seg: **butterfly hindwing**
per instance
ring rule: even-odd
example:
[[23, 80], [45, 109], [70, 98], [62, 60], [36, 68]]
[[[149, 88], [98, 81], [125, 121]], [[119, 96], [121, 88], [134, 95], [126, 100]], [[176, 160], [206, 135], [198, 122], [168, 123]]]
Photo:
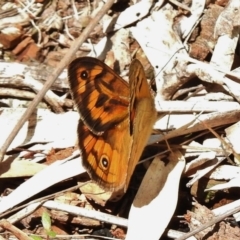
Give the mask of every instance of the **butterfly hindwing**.
[[[127, 120], [123, 121], [120, 126], [118, 126], [105, 132], [100, 136], [98, 136], [91, 132], [81, 119], [79, 120], [78, 129], [79, 147], [82, 154], [82, 159], [83, 165], [87, 170], [92, 179], [105, 189], [110, 190], [116, 191], [123, 188], [125, 184], [127, 176], [127, 165], [125, 161], [127, 159], [129, 159], [131, 144], [132, 139], [128, 131], [128, 125]], [[124, 144], [126, 142], [129, 144]]]

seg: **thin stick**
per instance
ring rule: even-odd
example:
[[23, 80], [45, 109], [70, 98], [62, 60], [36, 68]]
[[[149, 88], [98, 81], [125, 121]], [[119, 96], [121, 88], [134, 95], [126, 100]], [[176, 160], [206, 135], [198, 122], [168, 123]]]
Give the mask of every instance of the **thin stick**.
[[0, 227], [1, 227], [6, 230], [10, 231], [14, 236], [16, 236], [17, 239], [22, 240], [32, 240], [32, 238], [31, 237], [27, 237], [29, 236], [18, 228], [14, 226], [6, 220], [4, 219], [0, 221]]
[[14, 128], [11, 133], [8, 137], [3, 145], [0, 150], [0, 162], [3, 160], [5, 153], [13, 140], [26, 121], [27, 121], [35, 109], [38, 104], [41, 100], [47, 91], [51, 86], [59, 75], [63, 70], [69, 63], [73, 58], [75, 53], [87, 38], [101, 19], [109, 9], [110, 9], [114, 2], [114, 0], [108, 0], [106, 3], [98, 13], [92, 20], [84, 30], [78, 39], [75, 40], [71, 46], [71, 47], [59, 64], [59, 67], [55, 69], [55, 71], [51, 74], [40, 92], [36, 96], [31, 104], [21, 118], [18, 123]]
[[191, 9], [187, 6], [186, 5], [179, 2], [175, 0], [168, 0], [177, 6], [181, 8], [190, 12], [191, 12]]
[[219, 222], [229, 216], [232, 215], [237, 212], [240, 211], [240, 207], [239, 206], [235, 208], [230, 210], [225, 213], [214, 218], [210, 221], [204, 224], [192, 231], [188, 233], [183, 235], [180, 237], [174, 240], [184, 240], [190, 237], [195, 235], [196, 234], [213, 225], [218, 222]]

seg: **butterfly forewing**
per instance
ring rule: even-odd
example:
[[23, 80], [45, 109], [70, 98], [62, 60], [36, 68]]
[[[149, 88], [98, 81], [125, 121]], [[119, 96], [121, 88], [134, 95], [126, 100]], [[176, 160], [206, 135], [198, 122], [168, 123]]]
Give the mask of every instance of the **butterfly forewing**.
[[128, 185], [131, 177], [136, 165], [139, 160], [141, 156], [145, 146], [151, 133], [153, 125], [155, 122], [157, 114], [155, 108], [154, 101], [152, 97], [142, 64], [136, 59], [130, 64], [129, 75], [130, 101], [129, 108], [130, 116], [130, 131], [133, 140], [130, 152], [130, 156], [128, 166], [128, 171], [126, 183], [126, 189]]
[[82, 58], [78, 58], [71, 62], [68, 68], [68, 75], [70, 87], [72, 95], [82, 119], [92, 132], [99, 135], [108, 129], [120, 122], [128, 116], [129, 92], [128, 84], [116, 74], [106, 65], [97, 59], [89, 57], [84, 57]]

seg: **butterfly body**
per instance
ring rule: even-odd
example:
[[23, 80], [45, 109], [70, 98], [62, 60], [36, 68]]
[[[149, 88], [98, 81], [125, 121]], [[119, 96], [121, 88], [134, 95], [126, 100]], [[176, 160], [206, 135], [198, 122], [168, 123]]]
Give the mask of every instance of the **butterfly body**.
[[156, 112], [154, 104], [144, 72], [143, 68], [138, 60], [134, 60], [130, 67], [129, 84], [120, 77], [111, 69], [99, 60], [88, 57], [82, 57], [74, 60], [69, 66], [68, 70], [70, 89], [71, 89], [73, 98], [80, 114], [80, 118], [78, 126], [78, 137], [79, 147], [81, 151], [83, 164], [87, 170], [92, 179], [105, 189], [115, 191], [123, 190], [125, 192], [127, 188], [133, 172], [151, 133], [152, 127], [156, 119]]

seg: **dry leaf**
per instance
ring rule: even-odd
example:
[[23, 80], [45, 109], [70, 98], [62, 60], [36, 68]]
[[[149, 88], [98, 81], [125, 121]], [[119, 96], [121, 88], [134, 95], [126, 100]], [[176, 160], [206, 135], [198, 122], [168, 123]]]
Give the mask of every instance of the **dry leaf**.
[[178, 189], [179, 183], [185, 164], [185, 160], [180, 152], [173, 152], [169, 157], [169, 162], [165, 164], [158, 157], [154, 159], [147, 171], [137, 193], [130, 210], [128, 228], [126, 240], [135, 239], [159, 239], [162, 234], [165, 230], [175, 210], [178, 198]]

